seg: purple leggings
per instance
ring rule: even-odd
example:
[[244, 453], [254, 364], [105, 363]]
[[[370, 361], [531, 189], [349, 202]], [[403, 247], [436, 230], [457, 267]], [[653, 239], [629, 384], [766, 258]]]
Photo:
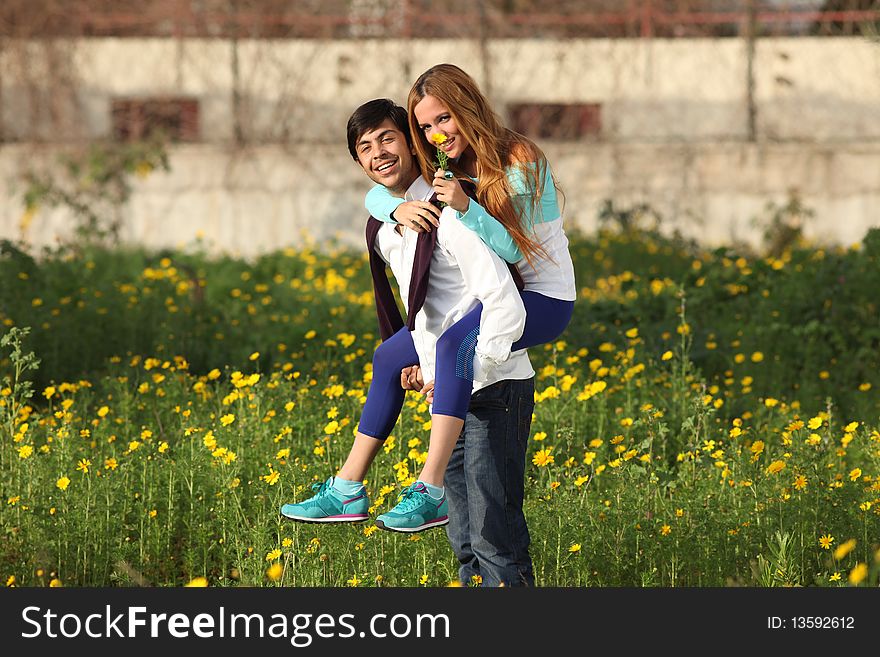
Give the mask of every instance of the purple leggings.
[[[432, 414], [447, 415], [465, 419], [473, 387], [473, 362], [479, 327], [482, 305], [478, 303], [475, 307], [441, 335], [436, 346], [434, 399]], [[406, 391], [400, 386], [400, 372], [405, 367], [420, 364], [409, 329], [404, 327], [377, 348], [373, 360], [373, 376], [359, 425], [359, 432], [384, 441], [392, 430], [399, 416]], [[527, 316], [523, 335], [511, 348], [516, 351], [548, 342], [560, 336], [571, 319], [574, 302], [551, 298], [535, 292], [525, 291], [521, 293]]]

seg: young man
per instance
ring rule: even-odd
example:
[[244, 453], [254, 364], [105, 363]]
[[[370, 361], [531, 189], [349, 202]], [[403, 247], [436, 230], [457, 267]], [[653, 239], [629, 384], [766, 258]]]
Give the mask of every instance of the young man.
[[[405, 388], [414, 388], [433, 379], [435, 351], [441, 333], [481, 302], [483, 306], [479, 339], [484, 352], [492, 353], [494, 342], [508, 345], [520, 336], [525, 320], [523, 304], [505, 263], [446, 209], [436, 230], [436, 244], [430, 254], [419, 253], [419, 235], [398, 225], [383, 224], [374, 232], [374, 251], [392, 269], [410, 313], [409, 324], [394, 332], [385, 325], [376, 358], [391, 352], [398, 371], [393, 386], [379, 381], [374, 378], [352, 451], [335, 479], [331, 478], [312, 500], [282, 508], [284, 516], [305, 521], [327, 521], [353, 515], [342, 507], [351, 502], [365, 508], [365, 493], [360, 483], [393, 424], [386, 419], [378, 429], [371, 425], [376, 400], [393, 397], [394, 421], [399, 413]], [[478, 574], [485, 585], [533, 585], [528, 532], [522, 510], [526, 446], [533, 407], [534, 373], [525, 350], [511, 353], [505, 360], [494, 364], [485, 380], [475, 385], [463, 430], [455, 445], [439, 492], [423, 486], [407, 492], [409, 502], [377, 518], [378, 525], [399, 531], [416, 531], [448, 522], [447, 535], [460, 564], [460, 580], [467, 584]], [[405, 110], [388, 100], [376, 100], [359, 107], [348, 122], [349, 150], [369, 178], [408, 200], [413, 222], [428, 221], [437, 214], [427, 202], [434, 190], [419, 175], [412, 149]], [[387, 324], [388, 301], [379, 297], [381, 278], [374, 269], [380, 325]], [[412, 278], [420, 258], [429, 257], [430, 276]], [[414, 308], [413, 297], [421, 295], [420, 306]]]

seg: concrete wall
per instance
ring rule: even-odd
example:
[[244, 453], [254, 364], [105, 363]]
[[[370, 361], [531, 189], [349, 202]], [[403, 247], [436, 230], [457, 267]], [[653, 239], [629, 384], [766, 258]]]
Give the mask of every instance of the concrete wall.
[[[564, 214], [569, 226], [589, 231], [596, 228], [598, 212], [606, 198], [621, 208], [645, 201], [662, 214], [664, 231], [676, 230], [710, 245], [736, 240], [759, 244], [762, 225], [753, 225], [753, 218], [768, 218], [765, 206], [769, 200], [783, 205], [793, 192], [817, 215], [806, 223], [805, 232], [821, 242], [852, 243], [861, 239], [869, 227], [880, 225], [880, 142], [868, 145], [748, 144], [737, 141], [689, 144], [553, 144], [545, 148], [566, 198]], [[180, 146], [173, 151], [170, 173], [155, 173], [136, 183], [135, 195], [124, 213], [123, 240], [158, 247], [184, 247], [201, 237], [208, 250], [251, 256], [266, 251], [304, 243], [307, 234], [324, 247], [333, 239], [360, 247], [364, 222], [363, 197], [371, 183], [342, 147], [314, 145], [291, 148], [264, 146], [233, 154], [216, 145]], [[61, 211], [40, 210], [24, 234], [19, 227], [24, 208], [17, 202], [5, 202], [0, 210], [0, 238], [23, 238], [36, 247], [70, 234], [70, 217]], [[8, 180], [23, 160], [35, 157], [29, 147], [9, 147], [0, 152], [0, 180]]]
[[[47, 44], [6, 42], [0, 54], [2, 120], [7, 134], [25, 136], [35, 116], [41, 116], [39, 100], [57, 94], [50, 87], [64, 73], [80, 137], [104, 137], [110, 133], [110, 99], [120, 96], [170, 94], [192, 96], [200, 100], [204, 141], [230, 140], [233, 133], [233, 85], [238, 88], [244, 132], [257, 141], [337, 143], [351, 109], [367, 99], [385, 95], [404, 102], [412, 80], [433, 64], [444, 61], [455, 62], [473, 74], [501, 111], [511, 102], [602, 102], [605, 140], [724, 139], [747, 137], [747, 44], [740, 39], [500, 40], [488, 42], [484, 57], [478, 42], [463, 40], [338, 40], [239, 41], [237, 45], [238, 83], [233, 72], [233, 43], [221, 40], [125, 39], [106, 38]], [[880, 138], [880, 44], [850, 37], [761, 39], [757, 44], [754, 63], [758, 137], [770, 139], [836, 140]], [[47, 87], [42, 95], [27, 87]], [[49, 141], [60, 135], [43, 132]]]
[[[761, 231], [750, 224], [770, 200], [781, 203], [794, 191], [817, 215], [806, 231], [827, 241], [852, 242], [880, 220], [880, 45], [857, 38], [795, 38], [759, 40], [754, 59], [757, 142], [748, 142], [747, 44], [736, 39], [491, 41], [484, 56], [474, 41], [242, 41], [237, 44], [240, 123], [249, 144], [243, 149], [233, 149], [233, 45], [221, 40], [88, 39], [53, 45], [52, 59], [36, 44], [6, 44], [0, 55], [0, 107], [5, 135], [34, 134], [48, 141], [65, 140], [63, 102], [78, 113], [68, 126], [75, 138], [105, 138], [110, 132], [110, 100], [119, 96], [187, 95], [200, 100], [202, 143], [172, 149], [172, 172], [140, 180], [126, 214], [125, 239], [155, 246], [184, 245], [201, 230], [217, 249], [249, 254], [300, 242], [303, 228], [322, 240], [332, 236], [359, 245], [362, 228], [362, 196], [370, 184], [346, 153], [343, 127], [352, 109], [369, 98], [386, 95], [404, 102], [411, 80], [437, 61], [456, 62], [474, 75], [499, 109], [516, 102], [602, 102], [603, 133], [597, 141], [543, 144], [567, 197], [566, 216], [572, 224], [591, 229], [604, 198], [625, 204], [646, 201], [665, 215], [664, 225], [713, 244], [733, 238], [756, 242]], [[55, 159], [54, 148], [14, 143], [0, 149], [0, 238], [20, 238], [20, 178], [28, 169], [46, 167]], [[70, 216], [42, 209], [24, 236], [38, 246], [70, 233]], [[59, 70], [66, 74], [66, 95], [46, 85]], [[44, 105], [58, 99], [60, 105], [49, 112]]]

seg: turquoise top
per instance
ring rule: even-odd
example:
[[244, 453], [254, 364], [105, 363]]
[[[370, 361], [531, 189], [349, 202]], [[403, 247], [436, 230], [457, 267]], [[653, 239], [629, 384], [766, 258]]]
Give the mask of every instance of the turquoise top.
[[[512, 201], [518, 212], [525, 218], [524, 227], [527, 231], [533, 233], [536, 224], [552, 221], [561, 217], [551, 170], [549, 164], [545, 168], [544, 189], [539, 203], [533, 206], [531, 193], [528, 181], [520, 168], [515, 166], [507, 167], [506, 173], [513, 192]], [[473, 199], [469, 199], [469, 206], [465, 213], [455, 213], [464, 225], [475, 232], [488, 246], [507, 262], [515, 263], [524, 257], [507, 230], [478, 203]], [[405, 200], [394, 196], [383, 185], [376, 185], [365, 196], [365, 208], [376, 218], [387, 223], [395, 223], [390, 214]], [[530, 163], [529, 167], [534, 167], [536, 163]]]

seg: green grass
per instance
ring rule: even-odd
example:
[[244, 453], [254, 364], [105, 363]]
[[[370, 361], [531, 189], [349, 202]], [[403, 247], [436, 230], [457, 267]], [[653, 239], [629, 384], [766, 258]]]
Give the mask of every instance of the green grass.
[[[0, 356], [0, 411], [1, 575], [13, 584], [43, 585], [56, 578], [68, 586], [128, 584], [179, 585], [204, 576], [211, 585], [445, 585], [455, 579], [455, 561], [441, 530], [408, 538], [371, 529], [372, 523], [351, 527], [302, 526], [279, 518], [280, 503], [309, 496], [311, 484], [333, 473], [347, 453], [369, 383], [370, 361], [377, 337], [366, 258], [354, 253], [286, 250], [250, 262], [201, 254], [108, 250], [49, 253], [37, 260], [7, 243], [0, 257], [0, 321], [8, 337]], [[820, 250], [802, 244], [776, 258], [756, 258], [725, 251], [706, 252], [650, 232], [605, 233], [571, 240], [581, 298], [562, 342], [531, 350], [538, 393], [530, 447], [526, 506], [539, 585], [596, 586], [845, 585], [857, 563], [868, 568], [862, 584], [877, 583], [880, 516], [877, 347], [880, 340], [876, 301], [880, 233], [870, 232], [859, 249]], [[368, 487], [378, 513], [392, 505], [397, 492], [417, 473], [427, 448], [427, 406], [410, 392], [401, 420], [370, 472]], [[284, 565], [278, 583], [265, 575], [272, 562]], [[31, 351], [41, 360], [37, 369], [22, 359]], [[838, 546], [853, 538], [856, 547], [833, 554]], [[828, 551], [818, 544], [826, 534], [834, 539]], [[31, 327], [29, 335], [12, 334], [12, 327]]]

